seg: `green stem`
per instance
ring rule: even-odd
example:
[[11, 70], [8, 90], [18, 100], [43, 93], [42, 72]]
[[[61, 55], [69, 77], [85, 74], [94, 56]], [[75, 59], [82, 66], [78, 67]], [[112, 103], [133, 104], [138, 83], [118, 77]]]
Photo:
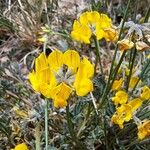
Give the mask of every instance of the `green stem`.
[[[110, 69], [108, 80], [105, 88], [103, 93], [101, 102], [98, 108], [100, 108], [102, 105], [103, 101], [104, 101], [107, 94], [109, 90], [108, 90], [110, 82], [112, 78], [112, 76], [114, 64], [116, 57], [118, 49], [118, 45], [116, 45], [115, 51], [113, 57]], [[123, 18], [123, 22], [122, 22], [119, 34], [118, 38], [118, 42], [121, 38], [121, 35], [123, 30], [124, 24], [127, 18], [128, 11], [131, 1], [132, 0], [128, 0], [127, 9], [126, 7], [125, 13]]]
[[104, 132], [105, 138], [104, 136], [105, 142], [105, 146], [106, 150], [108, 150], [109, 149], [108, 144], [107, 136], [107, 132], [106, 119], [106, 109], [104, 112], [105, 114], [103, 116], [104, 128]]
[[150, 6], [149, 9], [148, 9], [144, 19], [144, 23], [148, 22], [148, 21], [150, 14]]
[[[128, 91], [130, 81], [132, 74], [132, 72], [134, 64], [137, 51], [135, 47], [134, 49], [133, 54], [131, 61], [131, 65], [128, 67], [130, 67], [129, 70], [130, 68], [129, 76], [127, 76], [127, 82], [126, 87], [126, 91]], [[131, 52], [131, 54], [132, 54], [132, 53]]]
[[48, 150], [48, 112], [49, 100], [46, 100], [45, 111], [45, 150]]
[[71, 119], [70, 113], [69, 110], [69, 103], [66, 107], [66, 113], [67, 117], [66, 115], [67, 119], [68, 127], [72, 140], [76, 143], [76, 139], [74, 131], [73, 126]]
[[[100, 61], [99, 62], [101, 73], [103, 76], [103, 68], [101, 60], [100, 51], [99, 41], [95, 38], [97, 37], [94, 37], [94, 39], [96, 50], [96, 62]], [[95, 65], [95, 72], [96, 70], [96, 66], [98, 65]], [[97, 64], [98, 63], [96, 63], [96, 64]]]
[[40, 139], [41, 135], [40, 130], [40, 123], [39, 121], [36, 125], [35, 132], [35, 138], [36, 150], [41, 150], [40, 145]]
[[86, 123], [87, 124], [89, 117], [89, 116], [91, 112], [91, 104], [89, 103], [87, 112], [84, 120], [80, 128], [79, 129], [79, 130], [77, 134], [78, 139], [80, 136], [80, 135], [85, 128]]
[[102, 99], [100, 105], [99, 103], [98, 110], [104, 103], [105, 98], [106, 100], [107, 94], [110, 90], [114, 82], [119, 69], [124, 57], [125, 57], [126, 52], [125, 50], [122, 54], [118, 64], [115, 69], [113, 73], [112, 74], [112, 80], [113, 81], [109, 80], [109, 84], [107, 84], [105, 89], [107, 90], [103, 92], [105, 93], [102, 95]]
[[[118, 38], [117, 42], [118, 41], [121, 39], [121, 33], [122, 35], [124, 25], [127, 18], [128, 11], [130, 4], [131, 0], [128, 0], [127, 9], [126, 7], [125, 13], [123, 17], [123, 19], [120, 30]], [[118, 44], [115, 49], [115, 54], [114, 52], [113, 59], [111, 65], [109, 79], [111, 77], [111, 73], [113, 69], [114, 64], [116, 57], [118, 49]]]
[[139, 77], [139, 78], [131, 92], [131, 94], [132, 94], [139, 82], [142, 78], [145, 73], [145, 72], [147, 68], [150, 64], [150, 60], [148, 60], [148, 63], [147, 63], [142, 71], [140, 76]]

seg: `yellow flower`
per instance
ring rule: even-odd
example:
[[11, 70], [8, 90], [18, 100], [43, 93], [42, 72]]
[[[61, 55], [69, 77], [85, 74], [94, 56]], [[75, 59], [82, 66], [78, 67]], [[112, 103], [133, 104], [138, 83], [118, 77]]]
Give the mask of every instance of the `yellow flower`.
[[146, 100], [150, 99], [150, 88], [148, 86], [144, 86], [142, 89], [140, 97], [144, 100]]
[[124, 40], [118, 41], [118, 45], [120, 50], [123, 51], [130, 49], [134, 46], [134, 44], [131, 40], [127, 39], [122, 39]]
[[112, 28], [112, 22], [110, 18], [105, 14], [100, 14], [96, 11], [86, 11], [80, 15], [79, 19], [74, 21], [73, 25], [73, 29], [71, 33], [71, 36], [74, 40], [82, 42], [88, 44], [90, 43], [90, 39], [92, 35], [92, 34], [96, 36], [98, 41], [99, 40], [103, 38], [104, 38], [109, 41], [114, 40], [116, 36], [116, 30]]
[[25, 143], [21, 143], [23, 144], [19, 144], [13, 149], [10, 150], [28, 150], [28, 149]]
[[145, 120], [144, 123], [140, 124], [138, 127], [138, 137], [141, 141], [142, 140], [147, 137], [150, 136], [150, 120]]
[[54, 50], [47, 58], [44, 53], [40, 54], [38, 58], [36, 58], [35, 63], [35, 68], [29, 75], [29, 79], [34, 90], [42, 94], [46, 97], [48, 98], [52, 98], [54, 103], [54, 106], [58, 108], [59, 107], [64, 107], [67, 105], [67, 101], [69, 97], [73, 90], [75, 90], [77, 95], [80, 96], [84, 96], [88, 94], [89, 92], [93, 90], [93, 84], [91, 80], [93, 76], [94, 72], [94, 66], [89, 62], [87, 58], [84, 57], [82, 61], [80, 58], [79, 53], [74, 50], [68, 50], [64, 53], [58, 50]]
[[116, 29], [112, 28], [108, 28], [104, 29], [105, 34], [104, 32], [104, 37], [106, 41], [116, 41], [118, 37], [118, 33]]
[[90, 43], [90, 39], [92, 35], [92, 33], [90, 29], [87, 25], [83, 25], [79, 22], [76, 20], [75, 19], [73, 26], [73, 31], [71, 33], [71, 37], [75, 40], [88, 44]]
[[143, 51], [149, 49], [150, 47], [150, 46], [145, 43], [146, 42], [140, 41], [138, 41], [134, 44], [136, 45], [136, 49], [139, 51]]
[[132, 99], [129, 103], [128, 101], [128, 106], [129, 104], [132, 108], [132, 111], [134, 111], [138, 109], [142, 104], [142, 100], [139, 98], [134, 98], [136, 99]]
[[118, 124], [121, 129], [123, 128], [124, 121], [125, 122], [127, 122], [131, 120], [132, 116], [132, 107], [131, 106], [127, 104], [124, 104], [119, 107], [117, 109], [115, 113], [112, 117], [111, 120], [114, 124]]
[[119, 90], [121, 91], [118, 91], [115, 95], [115, 97], [112, 97], [112, 101], [113, 101], [115, 105], [121, 104], [125, 104], [127, 102], [128, 98], [128, 94], [126, 92]]
[[129, 85], [130, 88], [134, 88], [139, 79], [138, 77], [131, 77]]
[[120, 80], [115, 80], [112, 86], [112, 90], [115, 91], [120, 89], [123, 83], [123, 78], [118, 79]]

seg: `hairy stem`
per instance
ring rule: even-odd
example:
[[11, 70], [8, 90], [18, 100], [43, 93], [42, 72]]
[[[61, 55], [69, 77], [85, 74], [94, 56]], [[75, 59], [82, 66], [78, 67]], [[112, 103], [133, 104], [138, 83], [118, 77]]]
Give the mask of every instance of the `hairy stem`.
[[48, 110], [49, 102], [50, 101], [46, 100], [45, 111], [45, 150], [48, 150]]

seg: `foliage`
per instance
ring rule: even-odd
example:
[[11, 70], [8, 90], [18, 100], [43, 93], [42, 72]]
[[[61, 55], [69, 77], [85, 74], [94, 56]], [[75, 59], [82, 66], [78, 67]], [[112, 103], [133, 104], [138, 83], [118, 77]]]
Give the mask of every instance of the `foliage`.
[[[126, 150], [150, 149], [150, 133], [149, 129], [150, 111], [150, 45], [150, 29], [149, 16], [150, 12], [147, 6], [148, 1], [122, 1], [118, 0], [112, 1], [90, 0], [82, 1], [78, 0], [75, 2], [65, 0], [61, 1], [55, 0], [47, 1], [49, 0], [23, 0], [11, 1], [8, 0], [4, 1], [0, 1], [0, 90], [0, 141], [1, 149], [9, 149], [14, 148], [14, 150], [25, 149], [47, 150], [64, 149], [81, 149], [86, 150], [97, 149], [115, 149]], [[61, 95], [58, 89], [53, 90], [53, 94], [48, 95], [43, 92], [48, 85], [45, 72], [40, 80], [40, 72], [37, 73], [37, 78], [36, 82], [32, 82], [29, 75], [34, 74], [33, 70], [37, 70], [37, 62], [42, 53], [47, 59], [57, 48], [63, 55], [68, 52], [68, 49], [74, 50], [81, 56], [80, 62], [75, 68], [74, 76], [78, 76], [75, 87], [73, 83], [69, 84], [71, 91], [66, 97], [63, 95], [66, 91], [64, 85]], [[69, 66], [69, 58], [63, 61], [63, 74], [70, 67], [74, 68], [74, 66]], [[36, 84], [45, 81], [39, 88], [43, 86], [43, 90], [34, 88]], [[86, 94], [76, 94], [83, 84], [82, 93], [86, 87]], [[56, 101], [60, 102], [61, 97], [64, 100], [62, 105], [56, 105]], [[45, 65], [48, 67], [57, 60], [56, 58], [50, 63]], [[92, 71], [94, 68], [94, 75], [89, 75]], [[45, 64], [40, 63], [42, 70]], [[95, 65], [91, 70], [91, 64]], [[88, 66], [85, 71], [83, 67]], [[55, 85], [55, 88], [59, 86]]]

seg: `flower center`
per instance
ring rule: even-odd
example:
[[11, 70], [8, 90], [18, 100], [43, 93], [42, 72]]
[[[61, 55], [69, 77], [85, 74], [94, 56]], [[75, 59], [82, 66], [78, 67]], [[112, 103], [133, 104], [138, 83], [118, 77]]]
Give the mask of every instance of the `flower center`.
[[72, 86], [73, 83], [75, 79], [75, 74], [73, 74], [71, 70], [65, 65], [63, 65], [59, 70], [58, 72], [57, 70], [56, 76], [55, 74], [58, 84], [62, 82], [63, 82], [71, 86]]

